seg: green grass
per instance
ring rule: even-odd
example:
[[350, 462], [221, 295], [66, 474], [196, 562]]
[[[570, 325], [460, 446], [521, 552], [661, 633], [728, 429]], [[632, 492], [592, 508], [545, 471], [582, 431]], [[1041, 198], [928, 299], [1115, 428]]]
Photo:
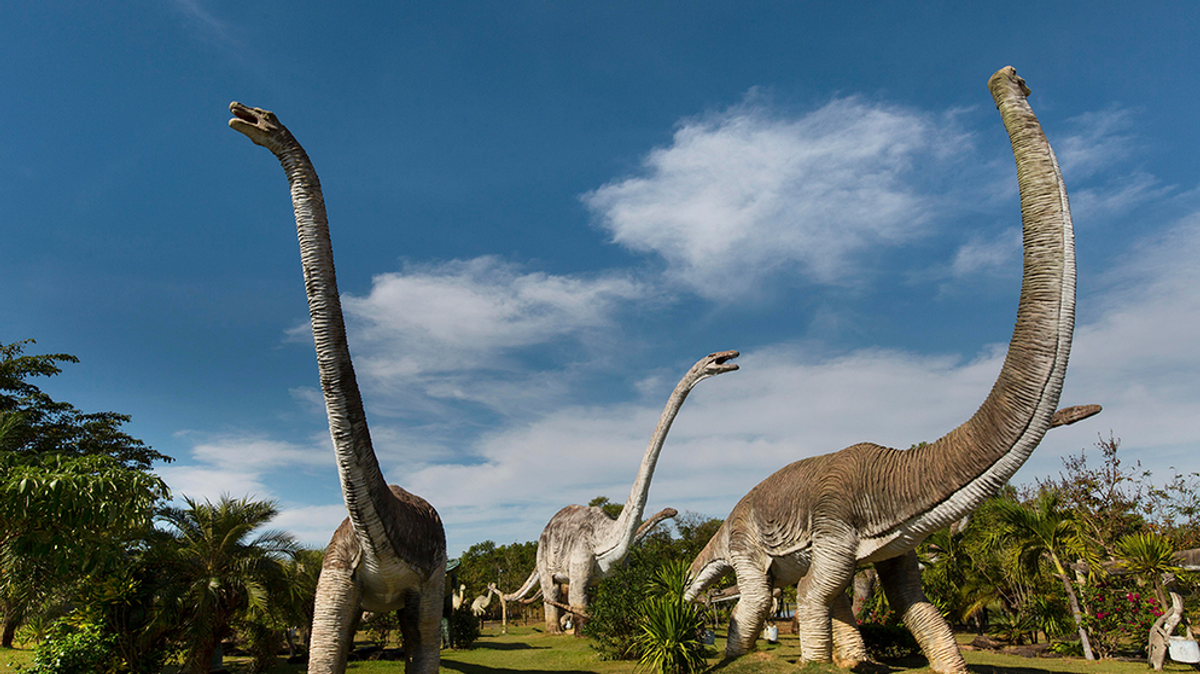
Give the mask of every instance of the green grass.
[[[508, 635], [500, 635], [498, 627], [489, 626], [471, 650], [443, 650], [441, 673], [446, 674], [632, 674], [636, 663], [629, 661], [601, 661], [587, 639], [546, 635], [540, 627], [510, 627]], [[1144, 674], [1150, 670], [1145, 662], [1087, 661], [1071, 658], [1030, 658], [980, 651], [966, 651], [964, 655], [971, 671], [980, 674]], [[722, 662], [724, 643], [720, 633], [707, 670], [711, 674], [840, 674], [845, 671], [830, 665], [798, 665], [800, 649], [797, 637], [783, 633], [779, 644], [772, 645], [760, 640], [758, 650], [734, 661]], [[864, 666], [858, 670], [862, 674], [927, 674], [931, 672], [920, 657], [909, 660]], [[400, 662], [350, 662], [347, 671], [362, 674], [397, 674], [404, 669]], [[15, 672], [14, 664], [28, 664], [32, 658], [32, 649], [19, 648], [15, 650], [0, 650], [0, 673]], [[248, 672], [248, 658], [227, 658], [226, 666], [235, 673]], [[304, 674], [304, 665], [285, 665], [281, 659], [273, 674]], [[1168, 662], [1166, 672], [1195, 672], [1191, 666]]]

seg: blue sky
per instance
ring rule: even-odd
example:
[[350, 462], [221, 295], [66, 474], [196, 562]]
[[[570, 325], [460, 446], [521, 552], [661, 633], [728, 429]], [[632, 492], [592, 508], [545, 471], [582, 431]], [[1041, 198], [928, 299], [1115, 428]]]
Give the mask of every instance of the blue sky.
[[623, 502], [666, 396], [689, 365], [711, 350], [740, 349], [742, 370], [700, 384], [681, 412], [659, 463], [647, 510], [670, 506], [721, 518], [749, 488], [785, 463], [867, 440], [900, 447], [936, 438], [967, 418], [991, 388], [1013, 325], [1020, 278], [1019, 216], [1013, 161], [985, 82], [1000, 67], [1013, 64], [1033, 89], [1031, 102], [1062, 162], [1074, 210], [1079, 268], [1078, 328], [1062, 404], [1102, 403], [1103, 416], [1049, 434], [1016, 481], [1057, 473], [1061, 460], [1113, 432], [1126, 455], [1166, 479], [1170, 466], [1194, 472], [1200, 425], [1200, 165], [1195, 4], [1009, 3], [981, 8], [965, 3], [362, 3], [349, 10], [322, 3], [171, 1], [94, 4], [17, 1], [0, 8], [0, 124], [0, 233], [0, 342], [36, 338], [29, 352], [69, 352], [83, 359], [45, 387], [81, 408], [131, 413], [130, 432], [178, 460], [161, 471], [178, 495], [252, 494], [281, 502], [280, 525], [321, 546], [343, 515], [317, 382], [287, 186], [275, 158], [226, 127], [230, 100], [274, 110], [308, 149], [323, 183], [353, 352], [378, 453], [389, 479], [429, 499], [443, 515], [453, 556], [477, 541], [532, 541], [559, 507], [601, 495]]

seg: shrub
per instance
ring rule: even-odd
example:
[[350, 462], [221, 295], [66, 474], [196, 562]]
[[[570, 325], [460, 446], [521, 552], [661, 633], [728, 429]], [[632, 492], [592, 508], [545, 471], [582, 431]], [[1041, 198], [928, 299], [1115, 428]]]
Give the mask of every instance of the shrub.
[[1113, 583], [1099, 583], [1083, 588], [1084, 604], [1089, 608], [1083, 622], [1088, 631], [1093, 649], [1100, 657], [1111, 657], [1124, 651], [1138, 655], [1144, 655], [1147, 647], [1149, 631], [1155, 620], [1165, 612], [1155, 598], [1143, 596], [1139, 591]]
[[35, 650], [32, 667], [23, 671], [29, 674], [111, 674], [122, 670], [122, 661], [117, 652], [116, 639], [113, 635], [104, 633], [100, 626], [90, 623], [76, 626], [65, 620], [59, 620], [49, 629], [47, 637]]
[[920, 653], [920, 648], [912, 634], [902, 625], [865, 622], [858, 625], [869, 656], [874, 660], [892, 660], [906, 658]]
[[640, 605], [639, 632], [635, 640], [640, 655], [637, 669], [664, 674], [688, 674], [701, 670], [706, 666], [705, 649], [701, 636], [704, 629], [704, 618], [697, 606], [683, 599], [687, 584], [689, 565], [682, 561], [672, 561], [659, 568], [649, 582], [649, 595]]
[[469, 649], [480, 634], [479, 622], [474, 616], [469, 605], [464, 603], [460, 608], [452, 612], [448, 621], [450, 644], [454, 649]]
[[638, 620], [641, 602], [646, 595], [652, 573], [650, 564], [643, 563], [640, 551], [636, 549], [630, 553], [626, 564], [599, 583], [593, 602], [589, 602], [588, 611], [589, 618], [582, 628], [583, 634], [591, 639], [591, 646], [598, 651], [602, 660], [624, 660], [637, 659], [640, 655], [636, 641], [640, 630]]

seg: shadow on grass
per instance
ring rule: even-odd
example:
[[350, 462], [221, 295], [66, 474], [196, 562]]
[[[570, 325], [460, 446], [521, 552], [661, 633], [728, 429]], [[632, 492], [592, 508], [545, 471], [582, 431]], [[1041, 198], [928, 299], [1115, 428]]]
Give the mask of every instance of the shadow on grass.
[[522, 642], [488, 642], [481, 640], [476, 640], [472, 645], [471, 649], [480, 649], [503, 650], [509, 651], [516, 650], [543, 650], [550, 649], [550, 646], [535, 646]]
[[519, 673], [524, 674], [596, 674], [588, 670], [563, 670], [513, 669], [493, 667], [477, 664], [462, 663], [443, 657], [441, 661], [441, 667], [450, 670], [461, 672], [465, 674], [501, 674], [510, 673], [515, 674]]

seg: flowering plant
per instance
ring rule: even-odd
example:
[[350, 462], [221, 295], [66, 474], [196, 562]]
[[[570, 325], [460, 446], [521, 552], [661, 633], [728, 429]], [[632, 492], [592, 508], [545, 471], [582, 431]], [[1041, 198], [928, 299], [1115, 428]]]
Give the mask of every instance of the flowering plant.
[[1085, 607], [1084, 624], [1088, 631], [1093, 648], [1100, 657], [1110, 657], [1122, 651], [1130, 651], [1140, 655], [1145, 653], [1150, 629], [1156, 619], [1164, 613], [1163, 608], [1155, 598], [1143, 595], [1137, 588], [1131, 588], [1112, 582], [1083, 586], [1083, 603]]

